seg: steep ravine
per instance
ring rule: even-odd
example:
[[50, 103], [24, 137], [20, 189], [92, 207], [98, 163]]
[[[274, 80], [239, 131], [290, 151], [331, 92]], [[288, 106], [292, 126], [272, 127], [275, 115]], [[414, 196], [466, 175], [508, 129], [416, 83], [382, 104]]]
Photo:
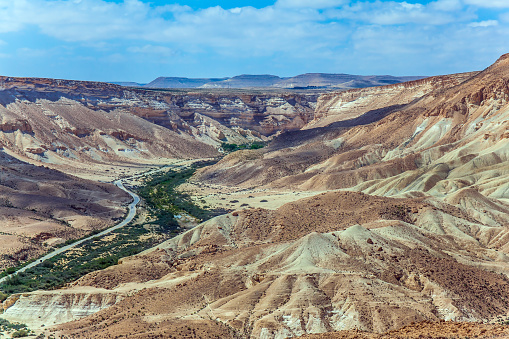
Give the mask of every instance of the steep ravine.
[[[332, 190], [326, 193], [284, 205], [276, 209], [250, 208], [214, 218], [137, 256], [126, 258], [120, 264], [81, 279], [65, 291], [70, 302], [63, 301], [58, 290], [25, 295], [5, 312], [17, 321], [24, 306], [43, 312], [46, 308], [66, 321], [89, 314], [77, 322], [63, 324], [58, 330], [67, 335], [110, 338], [119, 335], [140, 337], [182, 335], [174, 327], [183, 324], [193, 329], [206, 324], [218, 329], [227, 326], [240, 337], [279, 338], [357, 328], [377, 334], [423, 320], [489, 321], [508, 313], [509, 267], [507, 239], [509, 208], [506, 202], [508, 189], [507, 86], [499, 79], [507, 77], [509, 65], [502, 61], [481, 73], [453, 75], [382, 87], [322, 95], [313, 113], [305, 117], [291, 113], [296, 131], [286, 134], [260, 129], [261, 124], [250, 126], [250, 137], [257, 131], [261, 138], [274, 135], [277, 140], [266, 149], [244, 151], [228, 155], [215, 165], [201, 171], [195, 178], [209, 185], [240, 186], [245, 189], [262, 185], [275, 190]], [[189, 126], [187, 135], [203, 141], [211, 135], [208, 129], [199, 136], [194, 133], [196, 118], [224, 133], [235, 129], [225, 122], [220, 97], [216, 103], [202, 97], [188, 117], [181, 111], [179, 118]], [[134, 281], [145, 268], [165, 268], [150, 281]], [[236, 114], [242, 115], [247, 99], [242, 99]], [[284, 123], [283, 102], [276, 111]], [[65, 317], [58, 310], [62, 307], [71, 310]], [[280, 131], [291, 126], [280, 123]], [[245, 121], [257, 121], [254, 114]], [[183, 133], [177, 123], [175, 133]]]

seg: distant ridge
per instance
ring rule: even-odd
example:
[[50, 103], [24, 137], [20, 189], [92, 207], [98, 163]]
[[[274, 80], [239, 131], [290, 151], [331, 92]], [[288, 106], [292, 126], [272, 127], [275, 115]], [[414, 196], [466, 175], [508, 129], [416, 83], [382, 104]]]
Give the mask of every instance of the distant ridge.
[[155, 88], [278, 88], [297, 89], [314, 88], [337, 89], [349, 89], [379, 86], [393, 84], [425, 78], [424, 76], [408, 76], [374, 75], [363, 76], [361, 75], [316, 73], [308, 73], [290, 77], [281, 77], [267, 74], [263, 75], [249, 75], [245, 74], [232, 77], [216, 78], [196, 78], [174, 77], [160, 77], [147, 84], [140, 84], [132, 82], [114, 82], [117, 84], [125, 86]]
[[146, 84], [139, 83], [133, 82], [125, 82], [119, 81], [121, 82], [109, 82], [116, 85], [118, 85], [128, 87], [142, 87], [146, 85]]
[[173, 77], [160, 77], [143, 86], [149, 88], [198, 88], [204, 86], [204, 85], [227, 80], [229, 78], [195, 78]]

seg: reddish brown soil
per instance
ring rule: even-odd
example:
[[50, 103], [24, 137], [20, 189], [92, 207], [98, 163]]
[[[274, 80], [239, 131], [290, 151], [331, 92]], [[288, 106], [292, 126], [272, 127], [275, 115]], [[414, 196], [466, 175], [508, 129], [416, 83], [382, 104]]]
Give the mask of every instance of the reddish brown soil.
[[[338, 191], [336, 192], [325, 193], [284, 205], [277, 210], [255, 209], [247, 209], [238, 212], [239, 220], [235, 229], [235, 238], [240, 239], [246, 237], [253, 240], [270, 239], [275, 242], [295, 240], [311, 232], [323, 233], [342, 230], [356, 224], [364, 224], [379, 220], [400, 220], [412, 224], [416, 214], [425, 210], [434, 208], [425, 202], [423, 198], [409, 199], [400, 199], [372, 196], [357, 192]], [[461, 211], [450, 206], [446, 213], [460, 217], [467, 218]]]
[[[157, 320], [159, 315], [168, 313], [188, 312], [192, 310], [198, 310], [206, 306], [210, 298], [216, 299], [230, 295], [245, 288], [241, 280], [236, 277], [226, 278], [214, 271], [199, 275], [189, 283], [180, 284], [177, 289], [147, 288], [109, 308], [80, 321], [66, 324], [60, 327], [61, 330], [72, 330], [73, 338], [121, 338], [125, 336], [129, 338], [226, 338], [233, 337], [229, 329], [222, 324], [212, 321], [177, 320], [163, 315], [160, 321]], [[155, 317], [156, 321], [146, 322], [143, 317]]]
[[465, 338], [509, 338], [509, 326], [472, 323], [450, 322], [439, 321], [441, 322], [422, 322], [410, 325], [397, 330], [391, 331], [381, 335], [359, 331], [343, 331], [319, 334], [312, 334], [299, 337], [307, 339], [415, 339], [419, 338], [440, 339]]

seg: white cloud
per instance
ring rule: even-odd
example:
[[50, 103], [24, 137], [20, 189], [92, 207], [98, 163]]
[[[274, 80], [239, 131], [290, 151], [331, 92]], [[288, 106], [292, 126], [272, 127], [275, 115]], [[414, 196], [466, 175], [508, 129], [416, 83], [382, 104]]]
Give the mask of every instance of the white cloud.
[[337, 7], [345, 4], [349, 2], [348, 0], [278, 0], [275, 5], [275, 6], [283, 8], [308, 8], [321, 9]]
[[[456, 53], [461, 54], [498, 53], [503, 46], [509, 46], [509, 35], [505, 31], [509, 15], [500, 15], [500, 23], [496, 19], [479, 21], [473, 6], [494, 7], [509, 7], [509, 1], [465, 0], [437, 0], [424, 5], [404, 1], [356, 0], [279, 0], [273, 5], [258, 9], [250, 6], [225, 9], [219, 6], [196, 10], [187, 6], [175, 5], [152, 6], [139, 0], [128, 0], [118, 3], [101, 0], [0, 0], [0, 34], [29, 28], [56, 39], [77, 44], [84, 48], [98, 51], [110, 62], [127, 62], [144, 58], [171, 59], [177, 56], [204, 55], [220, 58], [226, 56], [232, 60], [279, 57], [283, 60], [292, 59], [324, 65], [339, 60], [351, 60], [351, 67], [367, 56], [379, 65], [383, 58], [404, 59], [401, 65], [409, 63], [408, 56], [429, 55], [444, 60]], [[25, 54], [32, 55], [42, 51], [24, 50]], [[494, 46], [490, 33], [500, 41]], [[479, 52], [471, 51], [474, 45], [479, 45]], [[125, 56], [118, 51], [128, 51]]]
[[347, 67], [352, 68], [357, 67], [362, 69], [359, 73], [370, 74], [430, 74], [429, 69], [433, 70], [433, 74], [447, 74], [458, 72], [481, 70], [493, 62], [501, 55], [506, 52], [509, 45], [509, 35], [508, 29], [497, 26], [491, 26], [486, 29], [480, 29], [463, 25], [452, 25], [448, 26], [430, 26], [425, 29], [419, 26], [367, 26], [359, 28], [352, 36], [351, 40], [354, 47], [348, 54], [341, 56], [342, 63]]
[[383, 2], [379, 1], [373, 2], [358, 2], [344, 8], [330, 11], [339, 19], [346, 19], [382, 25], [418, 24], [425, 25], [444, 25], [459, 21], [465, 20], [472, 17], [470, 14], [461, 12], [454, 12], [457, 8], [458, 3], [453, 0], [441, 0], [425, 5], [391, 1]]
[[505, 0], [464, 0], [465, 3], [469, 5], [473, 5], [481, 7], [490, 8], [509, 8], [509, 1]]
[[439, 1], [432, 2], [429, 4], [430, 8], [441, 11], [457, 11], [461, 10], [463, 6], [460, 0], [437, 0]]
[[134, 53], [147, 54], [151, 55], [155, 55], [163, 57], [170, 57], [175, 55], [176, 53], [173, 49], [163, 46], [145, 45], [141, 47], [135, 46], [127, 48], [129, 52]]
[[160, 13], [175, 13], [192, 11], [192, 8], [186, 5], [172, 4], [168, 5], [165, 5], [156, 7], [153, 12]]
[[500, 23], [496, 20], [484, 20], [486, 21], [474, 22], [469, 24], [470, 27], [487, 27], [496, 26]]

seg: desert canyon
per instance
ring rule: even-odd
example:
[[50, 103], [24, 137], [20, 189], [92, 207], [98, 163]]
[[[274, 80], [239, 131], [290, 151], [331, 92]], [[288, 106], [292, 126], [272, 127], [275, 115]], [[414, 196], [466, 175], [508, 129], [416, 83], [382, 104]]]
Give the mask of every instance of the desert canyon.
[[[509, 338], [509, 212], [509, 55], [504, 55], [483, 71], [436, 76], [411, 81], [359, 78], [332, 90], [284, 88], [283, 81], [304, 85], [296, 80], [274, 80], [265, 88], [226, 88], [222, 78], [203, 88], [173, 89], [169, 79], [145, 87], [65, 80], [0, 77], [0, 219], [0, 264], [4, 270], [37, 259], [54, 247], [111, 226], [122, 220], [132, 197], [111, 182], [181, 162], [211, 161], [175, 189], [189, 194], [197, 205], [225, 213], [188, 227], [143, 252], [119, 259], [117, 264], [87, 274], [61, 288], [10, 294], [3, 303], [2, 319], [25, 324], [39, 336], [61, 338], [451, 338]], [[224, 144], [247, 145], [260, 142], [265, 147], [225, 152]], [[132, 190], [140, 189], [145, 181], [128, 182]]]

